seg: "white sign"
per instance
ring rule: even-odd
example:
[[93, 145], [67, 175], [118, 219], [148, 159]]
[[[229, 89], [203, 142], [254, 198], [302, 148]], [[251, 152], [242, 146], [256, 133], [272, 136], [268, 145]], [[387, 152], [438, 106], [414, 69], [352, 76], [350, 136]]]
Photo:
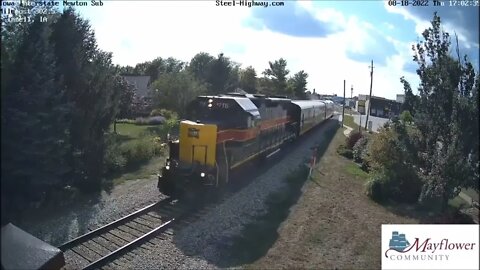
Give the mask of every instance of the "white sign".
[[413, 225], [400, 224], [396, 225], [382, 225], [382, 247], [381, 251], [382, 261], [382, 269], [479, 269], [479, 224], [469, 225]]

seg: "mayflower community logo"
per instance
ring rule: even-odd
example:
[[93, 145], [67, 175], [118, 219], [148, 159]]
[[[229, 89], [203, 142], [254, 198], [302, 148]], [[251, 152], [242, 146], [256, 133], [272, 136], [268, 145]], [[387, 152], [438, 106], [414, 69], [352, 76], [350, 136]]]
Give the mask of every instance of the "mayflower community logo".
[[385, 252], [385, 257], [391, 260], [400, 261], [400, 260], [407, 261], [413, 260], [417, 261], [418, 260], [422, 261], [427, 260], [449, 260], [450, 254], [445, 254], [446, 251], [463, 250], [474, 250], [476, 243], [468, 242], [450, 242], [446, 237], [437, 242], [432, 240], [432, 238], [427, 238], [422, 241], [420, 238], [415, 238], [412, 244], [407, 240], [406, 235], [397, 231], [392, 231], [392, 236], [389, 242], [389, 248]]
[[393, 231], [392, 233], [392, 237], [390, 240], [389, 245], [390, 249], [392, 249], [401, 252], [411, 245], [410, 244], [406, 239], [405, 234], [399, 234], [398, 231]]

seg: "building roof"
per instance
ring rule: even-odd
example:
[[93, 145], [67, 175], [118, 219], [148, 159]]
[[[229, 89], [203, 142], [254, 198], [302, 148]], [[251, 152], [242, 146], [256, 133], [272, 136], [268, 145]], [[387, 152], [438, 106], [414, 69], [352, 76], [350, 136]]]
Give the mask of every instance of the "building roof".
[[143, 97], [149, 96], [149, 92], [150, 90], [149, 86], [150, 80], [150, 76], [123, 76], [124, 79], [130, 84], [135, 87], [135, 91], [138, 96]]

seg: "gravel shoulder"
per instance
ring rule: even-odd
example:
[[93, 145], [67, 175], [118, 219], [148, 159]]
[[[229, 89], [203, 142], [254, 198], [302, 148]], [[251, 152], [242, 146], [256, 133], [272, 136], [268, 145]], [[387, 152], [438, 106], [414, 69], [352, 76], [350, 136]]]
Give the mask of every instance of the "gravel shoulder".
[[55, 246], [59, 245], [91, 230], [100, 227], [166, 197], [158, 192], [156, 176], [152, 176], [146, 179], [130, 180], [116, 186], [109, 192], [103, 191], [99, 194], [86, 196], [81, 198], [71, 206], [58, 209], [56, 212], [46, 215], [31, 217], [26, 217], [17, 225], [24, 230], [42, 240]]

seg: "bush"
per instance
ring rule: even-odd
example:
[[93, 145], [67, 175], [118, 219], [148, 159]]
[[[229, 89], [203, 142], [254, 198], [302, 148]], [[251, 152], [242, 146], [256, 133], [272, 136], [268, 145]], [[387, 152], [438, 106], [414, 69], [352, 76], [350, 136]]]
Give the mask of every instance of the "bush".
[[362, 133], [361, 133], [357, 131], [351, 131], [349, 135], [346, 139], [346, 147], [351, 150], [352, 150], [356, 142], [362, 137]]
[[105, 169], [105, 173], [112, 173], [122, 171], [125, 167], [127, 163], [127, 161], [120, 150], [119, 147], [115, 146], [108, 146], [104, 158]]
[[377, 202], [381, 202], [388, 198], [388, 194], [385, 194], [385, 183], [387, 180], [385, 175], [380, 173], [376, 173], [367, 181], [366, 186], [366, 193], [368, 197]]
[[135, 119], [134, 124], [139, 125], [157, 125], [162, 124], [165, 122], [165, 118], [161, 116], [156, 116], [152, 117], [147, 117], [145, 118], [139, 117]]
[[351, 159], [353, 158], [353, 154], [352, 150], [348, 149], [345, 145], [341, 144], [337, 149], [337, 153], [349, 159]]
[[364, 136], [363, 136], [356, 142], [353, 148], [353, 157], [356, 163], [357, 162], [362, 162], [365, 158], [367, 154], [368, 150], [367, 152], [368, 137]]
[[143, 162], [147, 161], [154, 156], [154, 150], [152, 146], [152, 142], [146, 138], [141, 139], [133, 141], [125, 144], [121, 146], [121, 150], [122, 154], [125, 158], [128, 167], [136, 165]]
[[401, 112], [399, 119], [400, 117], [400, 120], [404, 123], [412, 123], [413, 121], [413, 117], [409, 111], [408, 110]]
[[115, 123], [122, 123], [135, 124], [135, 120], [129, 119], [119, 119], [115, 121], [117, 122]]
[[176, 112], [165, 109], [155, 109], [151, 111], [150, 116], [161, 116], [167, 119], [176, 119], [178, 118], [178, 114]]

